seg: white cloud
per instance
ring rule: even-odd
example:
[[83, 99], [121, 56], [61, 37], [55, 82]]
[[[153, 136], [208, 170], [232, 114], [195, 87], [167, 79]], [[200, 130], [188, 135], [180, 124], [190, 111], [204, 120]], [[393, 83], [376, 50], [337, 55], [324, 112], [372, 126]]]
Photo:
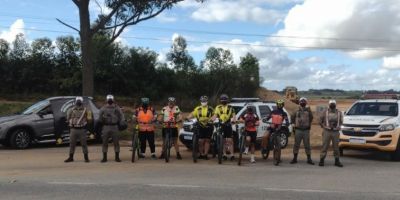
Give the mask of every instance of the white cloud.
[[[397, 54], [397, 52], [389, 51], [382, 51], [382, 49], [398, 49], [398, 44], [400, 33], [400, 1], [396, 0], [338, 0], [332, 1], [310, 0], [305, 0], [303, 4], [294, 6], [289, 12], [284, 21], [284, 28], [277, 33], [278, 36], [298, 36], [301, 38], [275, 38], [271, 41], [288, 46], [307, 47], [338, 48], [357, 58], [380, 58], [383, 56], [391, 56]], [[379, 50], [370, 50], [375, 48]]]
[[400, 55], [395, 55], [397, 56], [389, 57], [384, 57], [383, 59], [383, 63], [382, 67], [388, 69], [400, 69]]
[[196, 4], [192, 0], [185, 4], [182, 4], [183, 8], [188, 7], [194, 7], [197, 9], [192, 14], [192, 18], [196, 20], [208, 22], [214, 22], [237, 21], [249, 21], [266, 24], [265, 23], [275, 24], [283, 19], [286, 11], [271, 7], [276, 6], [285, 5], [289, 3], [298, 2], [294, 0], [286, 0], [282, 1], [274, 0], [209, 0], [202, 4]]
[[164, 13], [160, 13], [162, 14], [159, 14], [156, 18], [159, 22], [166, 23], [176, 22], [178, 19], [176, 17], [167, 15]]
[[16, 36], [16, 35], [20, 33], [25, 34], [24, 27], [25, 25], [23, 19], [18, 19], [10, 26], [9, 30], [7, 30], [1, 31], [0, 38], [4, 39], [5, 40], [10, 43], [14, 41]]

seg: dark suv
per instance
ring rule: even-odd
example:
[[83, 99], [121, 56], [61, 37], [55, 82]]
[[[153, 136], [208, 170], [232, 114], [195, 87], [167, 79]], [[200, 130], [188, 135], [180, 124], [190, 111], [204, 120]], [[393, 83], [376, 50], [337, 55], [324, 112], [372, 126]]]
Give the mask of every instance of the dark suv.
[[[66, 117], [68, 110], [74, 106], [75, 98], [74, 96], [63, 96], [61, 97], [53, 97], [37, 102], [19, 114], [0, 117], [0, 143], [6, 146], [18, 149], [25, 149], [31, 146], [32, 143], [55, 143], [57, 138], [62, 138], [64, 143], [69, 143], [69, 129], [66, 122]], [[99, 134], [98, 127], [99, 110], [95, 105], [91, 97], [84, 97], [83, 105], [92, 112], [93, 119], [88, 126], [88, 135], [93, 132], [98, 138]]]

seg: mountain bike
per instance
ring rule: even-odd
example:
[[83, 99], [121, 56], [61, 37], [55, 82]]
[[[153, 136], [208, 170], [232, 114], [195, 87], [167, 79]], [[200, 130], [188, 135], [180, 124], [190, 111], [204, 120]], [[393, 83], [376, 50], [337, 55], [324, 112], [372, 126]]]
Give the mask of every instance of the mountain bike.
[[168, 163], [170, 159], [170, 154], [171, 148], [174, 144], [173, 140], [172, 139], [172, 130], [174, 127], [170, 126], [176, 123], [172, 121], [168, 121], [163, 123], [167, 126], [165, 127], [166, 131], [164, 141], [163, 151], [165, 159], [165, 163], [166, 162]]
[[199, 130], [198, 126], [199, 126], [198, 122], [197, 122], [193, 124], [193, 129], [192, 146], [192, 154], [193, 162], [196, 163], [198, 158], [199, 148]]
[[136, 158], [136, 153], [139, 159], [140, 149], [140, 142], [138, 136], [138, 126], [137, 124], [134, 128], [132, 138], [132, 151], [131, 162], [134, 163]]
[[245, 150], [246, 137], [245, 136], [245, 131], [243, 131], [243, 128], [239, 128], [239, 126], [240, 125], [236, 124], [236, 130], [239, 136], [239, 153], [238, 164], [240, 167], [242, 160], [243, 154]]
[[216, 148], [216, 152], [218, 159], [218, 163], [221, 164], [222, 164], [223, 155], [224, 143], [223, 128], [221, 127], [226, 125], [218, 121], [214, 123], [215, 128], [214, 137], [214, 144]]

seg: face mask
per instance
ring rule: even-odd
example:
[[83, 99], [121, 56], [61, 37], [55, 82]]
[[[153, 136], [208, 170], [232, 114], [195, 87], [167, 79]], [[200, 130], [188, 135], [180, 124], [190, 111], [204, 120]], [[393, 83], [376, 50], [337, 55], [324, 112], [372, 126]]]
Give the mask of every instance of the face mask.
[[223, 105], [226, 105], [227, 103], [228, 102], [224, 101], [220, 103]]
[[106, 102], [110, 105], [113, 104], [113, 100], [110, 99]]
[[206, 102], [201, 102], [202, 107], [203, 106], [207, 106], [209, 104]]
[[82, 104], [82, 102], [81, 101], [77, 101], [76, 104], [77, 106], [81, 106]]
[[335, 104], [331, 104], [330, 103], [329, 108], [333, 110], [334, 108], [335, 110], [336, 106]]
[[305, 107], [306, 105], [306, 103], [300, 103], [301, 108], [302, 107]]

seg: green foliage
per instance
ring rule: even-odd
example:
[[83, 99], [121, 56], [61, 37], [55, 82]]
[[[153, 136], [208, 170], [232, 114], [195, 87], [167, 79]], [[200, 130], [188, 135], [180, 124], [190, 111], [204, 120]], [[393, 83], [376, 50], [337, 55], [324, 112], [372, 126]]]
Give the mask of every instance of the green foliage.
[[[259, 85], [259, 67], [258, 60], [250, 54], [242, 58], [238, 67], [234, 62], [233, 56], [229, 50], [211, 47], [207, 52], [205, 59], [201, 62], [203, 67], [197, 67], [193, 59], [187, 50], [186, 40], [182, 37], [178, 37], [174, 42], [168, 55], [168, 63], [159, 63], [157, 53], [147, 48], [135, 47], [130, 48], [123, 46], [119, 43], [108, 44], [110, 35], [105, 31], [94, 36], [92, 53], [94, 60], [95, 94], [101, 96], [108, 94], [113, 94], [120, 97], [130, 97], [134, 102], [144, 96], [149, 97], [152, 102], [161, 102], [169, 96], [174, 96], [186, 106], [191, 107], [198, 103], [198, 98], [203, 95], [209, 95], [214, 102], [220, 94], [226, 93], [230, 96], [252, 96]], [[0, 60], [0, 84], [4, 87], [0, 87], [0, 92], [3, 96], [43, 94], [48, 95], [79, 95], [82, 87], [82, 66], [79, 40], [71, 36], [58, 37], [54, 44], [49, 38], [40, 38], [33, 41], [29, 47], [21, 34], [13, 43], [13, 48], [9, 50], [7, 42], [0, 40], [0, 52], [2, 56]]]

